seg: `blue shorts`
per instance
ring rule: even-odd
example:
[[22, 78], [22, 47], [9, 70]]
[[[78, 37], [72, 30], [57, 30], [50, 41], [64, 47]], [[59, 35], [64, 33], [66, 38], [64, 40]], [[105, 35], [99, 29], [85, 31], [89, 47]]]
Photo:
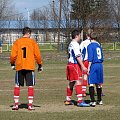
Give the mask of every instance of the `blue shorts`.
[[88, 84], [103, 84], [104, 79], [103, 76], [103, 67], [102, 63], [94, 63], [96, 64], [92, 64], [90, 69], [90, 73], [88, 79]]

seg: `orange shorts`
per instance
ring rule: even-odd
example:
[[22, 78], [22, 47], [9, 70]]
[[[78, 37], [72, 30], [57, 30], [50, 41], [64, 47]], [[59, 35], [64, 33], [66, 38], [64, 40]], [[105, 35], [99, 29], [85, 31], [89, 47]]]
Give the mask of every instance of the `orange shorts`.
[[78, 64], [68, 63], [66, 70], [67, 81], [68, 80], [71, 82], [75, 81], [82, 80], [82, 72], [80, 66]]

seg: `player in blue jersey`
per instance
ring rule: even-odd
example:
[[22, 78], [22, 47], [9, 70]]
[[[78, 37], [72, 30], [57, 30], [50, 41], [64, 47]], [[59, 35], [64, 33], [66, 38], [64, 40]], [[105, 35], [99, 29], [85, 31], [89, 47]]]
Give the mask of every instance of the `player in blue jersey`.
[[94, 85], [96, 85], [97, 95], [97, 104], [101, 105], [103, 104], [101, 96], [102, 90], [101, 84], [103, 84], [103, 66], [102, 64], [103, 60], [103, 56], [102, 49], [99, 43], [96, 41], [97, 37], [96, 33], [93, 32], [91, 35], [91, 44], [89, 44], [87, 50], [88, 48], [88, 62], [89, 60], [88, 71], [89, 76], [88, 80], [89, 88], [90, 98], [91, 100], [90, 105], [94, 107], [96, 106], [96, 103], [94, 95], [95, 94], [94, 89]]

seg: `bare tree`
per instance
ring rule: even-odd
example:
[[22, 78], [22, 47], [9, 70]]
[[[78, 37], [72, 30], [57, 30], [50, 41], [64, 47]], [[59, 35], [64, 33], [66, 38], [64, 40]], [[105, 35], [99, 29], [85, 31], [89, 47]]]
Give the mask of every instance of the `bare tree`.
[[45, 31], [45, 40], [49, 40], [48, 28], [49, 26], [49, 18], [50, 12], [48, 7], [44, 7], [43, 9], [37, 9], [32, 12], [31, 16], [31, 20], [33, 20], [32, 23], [35, 28], [43, 28]]
[[111, 25], [111, 16], [109, 6], [109, 0], [95, 0], [95, 2], [91, 2], [90, 9], [91, 11], [89, 15], [88, 14], [88, 18], [90, 21], [89, 27], [93, 29], [97, 32], [99, 33], [99, 39], [102, 43], [103, 42], [107, 40], [110, 40], [109, 33], [110, 35]]
[[90, 5], [93, 0], [72, 0], [72, 18], [71, 19], [75, 21], [75, 24], [76, 28], [79, 28], [77, 29], [82, 28], [84, 29], [86, 26], [88, 21], [88, 17], [91, 13], [92, 11], [90, 9]]
[[[15, 10], [15, 8], [13, 4], [11, 3], [13, 3], [12, 0], [0, 0], [0, 32], [2, 41], [7, 40], [5, 39], [9, 40], [8, 39], [10, 40], [11, 39], [10, 35], [11, 37], [10, 33], [11, 35], [10, 31], [11, 25], [11, 20], [14, 20], [15, 18], [15, 13], [16, 15]], [[4, 33], [8, 34], [6, 35], [8, 36], [4, 36]], [[4, 38], [7, 37], [6, 39]]]
[[66, 49], [67, 48], [69, 43], [70, 43], [71, 39], [70, 35], [71, 33], [71, 29], [72, 29], [75, 27], [71, 25], [74, 25], [72, 24], [71, 13], [72, 9], [71, 8], [71, 0], [63, 0], [62, 9], [62, 19], [61, 28], [65, 30], [64, 31], [62, 30], [63, 31], [61, 36], [63, 36], [65, 40], [66, 41], [62, 40], [64, 41], [64, 45], [62, 49]]
[[71, 19], [71, 13], [70, 15], [71, 11], [71, 0], [53, 0], [51, 4], [52, 11], [51, 18], [53, 21], [53, 26], [54, 24], [53, 28], [57, 29], [56, 30], [54, 33], [55, 36], [55, 34], [57, 35], [58, 45], [58, 50], [59, 50], [62, 43], [60, 43], [65, 41], [63, 39], [69, 40], [67, 39], [70, 38], [70, 31], [71, 25], [71, 21], [70, 17]]
[[27, 26], [28, 26], [28, 22], [30, 21], [24, 20], [24, 18], [23, 14], [19, 14], [19, 13], [15, 15], [14, 23], [14, 27], [17, 28], [18, 28], [18, 34], [21, 34], [21, 29]]
[[5, 26], [6, 25], [6, 21], [4, 20], [9, 20], [13, 18], [15, 16], [12, 16], [14, 8], [15, 7], [11, 4], [11, 0], [0, 0], [0, 18], [1, 22], [0, 20], [0, 26], [1, 28]]
[[119, 40], [120, 42], [120, 0], [110, 0], [110, 9], [112, 10], [110, 10], [113, 22], [118, 25], [116, 25], [117, 34], [116, 37], [118, 42]]

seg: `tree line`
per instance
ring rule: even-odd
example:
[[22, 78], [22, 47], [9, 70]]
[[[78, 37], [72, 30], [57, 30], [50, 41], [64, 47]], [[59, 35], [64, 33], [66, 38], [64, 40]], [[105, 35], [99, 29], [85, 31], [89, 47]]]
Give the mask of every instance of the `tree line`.
[[[58, 38], [58, 43], [59, 45], [61, 35], [67, 37], [65, 38], [70, 38], [70, 33], [72, 29], [82, 29], [85, 31], [90, 28], [98, 32], [101, 39], [101, 40], [108, 41], [112, 41], [113, 39], [119, 41], [120, 39], [120, 0], [52, 0], [49, 4], [41, 8], [34, 9], [34, 10], [30, 12], [30, 20], [32, 20], [32, 25], [33, 23], [34, 28], [38, 28], [42, 25], [46, 34], [46, 39], [47, 37], [48, 29], [49, 25], [49, 21], [52, 21], [52, 26], [50, 27], [54, 29], [58, 29], [54, 32], [54, 36]], [[24, 19], [24, 14], [20, 13], [15, 9], [14, 4], [12, 4], [12, 0], [0, 0], [0, 20], [4, 22], [0, 22], [0, 26], [4, 26], [5, 25], [5, 21], [3, 20], [10, 20], [8, 21], [14, 20], [18, 21], [15, 25], [19, 28], [21, 28], [27, 25], [27, 21], [23, 21]], [[61, 29], [64, 29], [64, 32], [61, 33]], [[114, 25], [115, 27], [115, 32], [114, 29]]]

